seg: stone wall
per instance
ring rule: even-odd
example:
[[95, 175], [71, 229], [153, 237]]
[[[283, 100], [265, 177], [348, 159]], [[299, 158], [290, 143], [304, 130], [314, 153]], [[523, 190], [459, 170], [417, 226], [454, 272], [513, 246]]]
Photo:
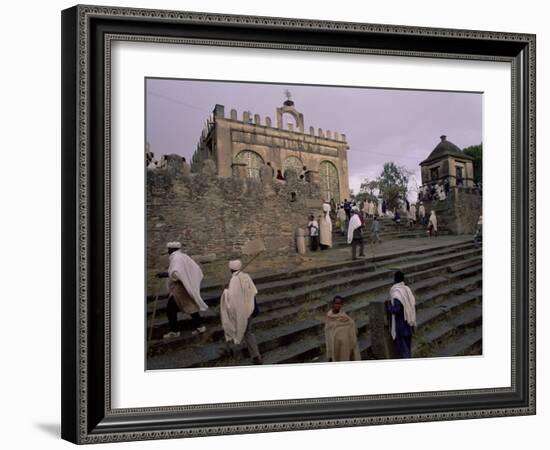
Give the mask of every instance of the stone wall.
[[185, 172], [176, 168], [147, 170], [147, 266], [149, 271], [166, 270], [166, 241], [182, 241], [184, 251], [199, 261], [203, 262], [240, 257], [242, 246], [250, 240], [261, 238], [267, 247], [266, 255], [296, 254], [294, 237], [297, 227], [306, 227], [309, 213], [314, 213], [316, 217], [321, 214], [321, 202], [318, 184], [299, 181], [293, 176], [285, 182], [269, 179], [218, 177], [213, 161], [207, 161], [199, 174]]
[[425, 202], [426, 212], [429, 218], [430, 210], [434, 209], [436, 213], [438, 221], [438, 226], [445, 227], [454, 234], [475, 234], [479, 217], [482, 213], [482, 196], [476, 188], [452, 187], [446, 200], [441, 201]]

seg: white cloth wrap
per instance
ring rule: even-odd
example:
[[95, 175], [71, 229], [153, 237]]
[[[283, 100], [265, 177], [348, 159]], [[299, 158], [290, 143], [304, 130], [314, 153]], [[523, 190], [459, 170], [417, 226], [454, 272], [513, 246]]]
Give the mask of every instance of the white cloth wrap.
[[437, 231], [437, 218], [434, 211], [432, 211], [429, 219], [429, 223], [433, 226], [433, 230], [436, 231]]
[[[416, 326], [416, 317], [415, 298], [411, 290], [404, 282], [400, 282], [393, 285], [390, 289], [390, 300], [393, 307], [395, 299], [399, 300], [403, 306], [405, 321], [411, 326]], [[392, 338], [395, 340], [396, 336], [395, 321], [395, 315], [392, 313], [391, 334]]]
[[204, 311], [208, 309], [208, 307], [201, 297], [200, 292], [200, 287], [203, 276], [202, 271], [197, 263], [187, 255], [179, 251], [174, 251], [169, 256], [169, 267], [168, 271], [170, 279], [174, 281], [180, 281], [197, 305], [200, 311]]
[[235, 272], [232, 276], [227, 289], [224, 290], [220, 302], [220, 312], [222, 327], [223, 327], [226, 341], [231, 341], [236, 344], [240, 344], [243, 339], [248, 323], [249, 318], [254, 310], [254, 298], [258, 292], [251, 278], [247, 273], [241, 272]]
[[360, 227], [361, 225], [361, 220], [357, 214], [353, 214], [350, 220], [348, 228], [347, 239], [347, 243], [350, 245], [353, 239], [353, 233], [355, 229]]

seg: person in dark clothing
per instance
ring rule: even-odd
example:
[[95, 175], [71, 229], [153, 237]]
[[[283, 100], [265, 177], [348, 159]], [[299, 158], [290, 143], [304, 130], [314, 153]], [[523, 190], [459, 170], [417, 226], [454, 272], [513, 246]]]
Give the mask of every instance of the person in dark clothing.
[[364, 224], [361, 215], [360, 216], [359, 211], [356, 207], [351, 210], [352, 216], [348, 228], [348, 243], [351, 243], [352, 253], [352, 261], [357, 259], [356, 251], [358, 245], [360, 250], [359, 256], [365, 256], [364, 251], [364, 243], [363, 232]]
[[401, 221], [401, 219], [399, 211], [396, 210], [394, 217], [391, 219], [394, 221], [396, 228], [400, 225]]
[[317, 221], [315, 219], [313, 215], [310, 215], [309, 219], [308, 226], [310, 241], [310, 247], [311, 251], [317, 251], [319, 246], [319, 225]]
[[347, 221], [349, 222], [351, 215], [351, 203], [346, 199], [344, 199], [344, 210], [346, 214]]
[[390, 332], [395, 344], [395, 348], [399, 358], [412, 358], [411, 351], [412, 338], [416, 324], [416, 313], [415, 298], [409, 287], [405, 285], [405, 276], [403, 272], [397, 271], [394, 275], [394, 284], [390, 289], [390, 299], [385, 301], [386, 310], [391, 316], [391, 323]]
[[386, 201], [384, 199], [382, 202], [381, 210], [382, 208], [382, 213], [386, 215], [387, 209]]

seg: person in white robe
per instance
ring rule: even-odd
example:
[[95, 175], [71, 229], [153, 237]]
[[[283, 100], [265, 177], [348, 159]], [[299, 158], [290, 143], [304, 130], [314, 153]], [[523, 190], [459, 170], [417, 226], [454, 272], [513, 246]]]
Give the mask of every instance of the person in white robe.
[[439, 184], [437, 185], [438, 193], [438, 197], [440, 201], [442, 201], [446, 199], [446, 195], [445, 192], [444, 187]]
[[428, 227], [429, 236], [431, 237], [437, 233], [437, 218], [434, 210], [431, 210], [431, 213], [429, 218]]
[[320, 246], [322, 250], [332, 247], [332, 221], [330, 217], [331, 207], [329, 202], [325, 201], [322, 206], [323, 212], [319, 223], [320, 239]]
[[351, 244], [352, 256], [352, 260], [356, 260], [357, 256], [356, 251], [358, 245], [359, 247], [359, 256], [361, 257], [365, 256], [364, 251], [364, 246], [363, 229], [364, 225], [361, 219], [359, 210], [355, 206], [351, 211], [352, 214], [350, 220], [348, 227], [347, 239], [347, 243]]
[[228, 286], [223, 292], [220, 301], [220, 311], [221, 321], [228, 349], [236, 356], [242, 344], [245, 344], [252, 359], [254, 364], [261, 364], [262, 362], [257, 343], [253, 330], [253, 318], [257, 313], [256, 303], [255, 298], [258, 291], [250, 275], [242, 271], [242, 264], [240, 260], [234, 260], [229, 262], [229, 268], [231, 272], [231, 278]]
[[375, 203], [373, 202], [369, 202], [369, 211], [368, 213], [371, 219], [372, 218], [375, 216], [376, 208]]
[[346, 226], [346, 222], [347, 218], [343, 205], [339, 205], [337, 213], [337, 219], [341, 234], [345, 236]]
[[361, 213], [362, 211], [363, 217], [368, 217], [370, 209], [370, 201], [364, 201], [363, 204], [362, 208], [360, 209]]
[[482, 242], [482, 230], [483, 224], [482, 215], [480, 215], [477, 223], [476, 230], [474, 237], [474, 242], [478, 247]]
[[168, 302], [166, 308], [170, 331], [163, 336], [166, 339], [179, 337], [181, 333], [178, 328], [177, 317], [178, 312], [186, 313], [190, 315], [194, 334], [204, 333], [206, 329], [202, 322], [200, 311], [206, 311], [208, 307], [201, 297], [200, 292], [200, 286], [203, 278], [203, 274], [200, 266], [187, 255], [181, 251], [181, 242], [169, 242], [167, 245], [169, 256], [169, 265], [168, 272], [163, 272], [156, 275], [160, 278], [168, 278], [169, 289]]
[[425, 219], [426, 213], [425, 208], [422, 201], [420, 203], [418, 211], [419, 220], [422, 226], [426, 224]]
[[389, 298], [386, 302], [386, 309], [391, 316], [390, 334], [395, 343], [396, 350], [400, 358], [411, 358], [411, 345], [412, 337], [416, 323], [416, 300], [410, 288], [405, 283], [405, 276], [403, 272], [397, 271], [394, 275], [394, 283], [390, 289]]
[[409, 226], [412, 227], [416, 224], [416, 206], [413, 204], [411, 204], [408, 212]]

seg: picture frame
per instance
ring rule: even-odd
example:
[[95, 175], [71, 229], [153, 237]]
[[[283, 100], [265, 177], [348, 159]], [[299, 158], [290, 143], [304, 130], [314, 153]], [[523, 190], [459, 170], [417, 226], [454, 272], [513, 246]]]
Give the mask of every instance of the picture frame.
[[[535, 41], [535, 35], [525, 34], [325, 21], [78, 5], [62, 11], [62, 438], [78, 444], [324, 428], [463, 419], [535, 414]], [[175, 44], [184, 41], [199, 45], [240, 46], [250, 48], [352, 53], [457, 60], [501, 61], [511, 64], [512, 232], [511, 386], [462, 390], [313, 398], [294, 398], [281, 400], [117, 409], [112, 408], [110, 383], [113, 364], [111, 357], [111, 237], [110, 158], [111, 44], [119, 40]]]

